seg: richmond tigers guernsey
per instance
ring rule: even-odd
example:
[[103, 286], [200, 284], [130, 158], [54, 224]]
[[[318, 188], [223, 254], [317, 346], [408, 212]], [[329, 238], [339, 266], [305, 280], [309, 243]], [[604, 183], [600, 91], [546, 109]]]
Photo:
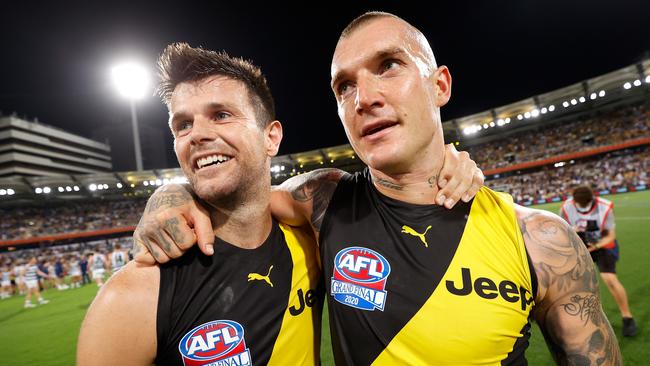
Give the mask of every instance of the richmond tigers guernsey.
[[320, 330], [322, 301], [322, 286], [318, 286], [321, 272], [316, 245], [311, 237], [301, 230], [274, 222], [270, 235], [260, 247], [250, 250], [239, 248], [216, 238], [213, 257], [203, 256], [196, 245], [179, 259], [160, 266], [160, 284], [157, 319], [157, 365], [319, 365]]
[[337, 365], [512, 365], [527, 364], [524, 355], [530, 333], [529, 317], [533, 304], [536, 282], [517, 222], [511, 197], [483, 187], [469, 204], [459, 202], [451, 211], [437, 205], [412, 205], [386, 197], [376, 190], [367, 169], [340, 181], [328, 208], [320, 233], [320, 247], [326, 286], [334, 355]]

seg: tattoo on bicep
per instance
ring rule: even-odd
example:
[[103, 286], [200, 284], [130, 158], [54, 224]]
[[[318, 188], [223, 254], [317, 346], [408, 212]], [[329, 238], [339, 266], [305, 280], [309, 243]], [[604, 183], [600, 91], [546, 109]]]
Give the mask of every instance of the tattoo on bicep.
[[541, 286], [548, 288], [555, 285], [555, 291], [565, 292], [575, 288], [581, 291], [592, 292], [598, 291], [598, 284], [592, 260], [584, 245], [580, 239], [565, 222], [538, 213], [534, 213], [520, 219], [520, 228], [526, 242], [533, 242], [539, 255], [532, 260]]
[[597, 295], [589, 294], [585, 296], [575, 295], [570, 298], [570, 302], [562, 305], [565, 312], [570, 315], [577, 316], [586, 324], [590, 321], [596, 326], [600, 326], [603, 322], [600, 300]]

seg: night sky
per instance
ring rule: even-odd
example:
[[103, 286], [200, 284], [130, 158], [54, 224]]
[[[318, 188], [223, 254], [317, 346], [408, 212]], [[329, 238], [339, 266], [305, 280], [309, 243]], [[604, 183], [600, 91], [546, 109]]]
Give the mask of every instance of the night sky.
[[[280, 153], [287, 154], [347, 143], [346, 138], [337, 116], [334, 98], [329, 88], [329, 64], [339, 33], [350, 20], [368, 10], [382, 10], [395, 13], [422, 30], [431, 43], [438, 62], [450, 67], [453, 80], [452, 101], [442, 110], [443, 120], [460, 117], [512, 102], [602, 74], [650, 57], [650, 1], [593, 1], [573, 0], [451, 1], [405, 2], [331, 2], [289, 6], [270, 1], [264, 6], [245, 1], [226, 2], [213, 0], [203, 2], [177, 1], [175, 5], [163, 5], [159, 2], [112, 2], [88, 1], [76, 3], [61, 1], [37, 2], [22, 1], [23, 5], [3, 3], [0, 9], [0, 110], [5, 115], [13, 113], [111, 144], [115, 171], [135, 169], [128, 102], [117, 95], [110, 81], [110, 66], [123, 59], [136, 59], [150, 67], [153, 75], [156, 57], [169, 42], [182, 41], [250, 59], [262, 68], [270, 82], [276, 101], [278, 116], [283, 123], [285, 136]], [[176, 167], [165, 107], [152, 95], [138, 103], [145, 169]]]

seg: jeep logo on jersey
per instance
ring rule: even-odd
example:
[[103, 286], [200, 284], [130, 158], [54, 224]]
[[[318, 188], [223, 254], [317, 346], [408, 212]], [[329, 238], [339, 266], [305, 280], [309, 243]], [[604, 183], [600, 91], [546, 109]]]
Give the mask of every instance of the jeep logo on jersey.
[[184, 365], [189, 366], [209, 365], [220, 366], [248, 366], [252, 365], [249, 349], [246, 347], [244, 339], [244, 329], [239, 323], [229, 320], [216, 320], [201, 325], [193, 329], [182, 338], [179, 344], [179, 350], [183, 359]]
[[528, 290], [522, 286], [519, 286], [513, 282], [508, 280], [504, 280], [498, 283], [491, 279], [484, 277], [479, 277], [474, 280], [472, 279], [471, 270], [468, 268], [461, 268], [461, 275], [462, 281], [458, 285], [455, 281], [449, 280], [446, 281], [446, 287], [449, 292], [458, 296], [466, 296], [474, 292], [481, 298], [490, 300], [495, 299], [500, 296], [504, 300], [511, 303], [519, 303], [523, 312], [534, 300], [532, 296]]
[[382, 255], [375, 251], [361, 247], [350, 247], [339, 251], [335, 257], [333, 276], [331, 280], [331, 294], [337, 302], [359, 309], [374, 311], [374, 309], [384, 310], [387, 293], [384, 289], [390, 272], [390, 264]]

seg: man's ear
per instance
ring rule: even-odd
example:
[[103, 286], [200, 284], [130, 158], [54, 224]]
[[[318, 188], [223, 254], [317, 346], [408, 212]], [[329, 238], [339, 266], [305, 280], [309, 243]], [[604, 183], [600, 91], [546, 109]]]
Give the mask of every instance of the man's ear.
[[436, 106], [439, 108], [445, 105], [450, 100], [451, 94], [451, 90], [452, 80], [449, 69], [444, 65], [438, 67], [435, 72], [434, 75], [436, 93], [435, 98]]
[[282, 125], [279, 121], [275, 120], [267, 124], [264, 130], [265, 142], [265, 148], [268, 156], [272, 157], [277, 155], [281, 141], [282, 141], [283, 133]]

